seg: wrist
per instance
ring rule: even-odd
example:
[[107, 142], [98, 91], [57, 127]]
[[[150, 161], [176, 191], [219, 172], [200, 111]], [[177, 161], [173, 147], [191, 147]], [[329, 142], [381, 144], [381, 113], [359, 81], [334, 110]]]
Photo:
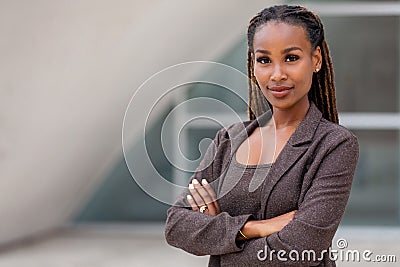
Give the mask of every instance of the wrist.
[[259, 221], [255, 220], [251, 221], [249, 221], [245, 223], [241, 230], [241, 231], [245, 237], [246, 236], [248, 240], [249, 239], [261, 237], [259, 223]]

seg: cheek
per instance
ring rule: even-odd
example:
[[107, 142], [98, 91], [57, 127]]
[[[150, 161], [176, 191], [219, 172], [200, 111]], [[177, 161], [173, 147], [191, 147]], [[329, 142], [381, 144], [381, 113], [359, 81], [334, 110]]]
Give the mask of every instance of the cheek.
[[313, 69], [307, 64], [302, 65], [304, 66], [300, 66], [296, 68], [290, 69], [287, 74], [293, 81], [297, 83], [302, 84], [307, 87], [311, 86], [313, 74]]
[[310, 88], [312, 83], [313, 71], [311, 70], [309, 71], [308, 71], [305, 73], [304, 74], [305, 85], [309, 88], [308, 89]]
[[269, 79], [269, 75], [266, 69], [264, 68], [258, 67], [254, 67], [254, 74], [258, 83], [261, 84], [265, 83]]

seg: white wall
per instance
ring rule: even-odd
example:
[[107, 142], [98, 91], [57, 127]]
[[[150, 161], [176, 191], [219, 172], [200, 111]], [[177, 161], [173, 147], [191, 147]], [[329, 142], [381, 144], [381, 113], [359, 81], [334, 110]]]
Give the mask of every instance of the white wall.
[[[131, 96], [144, 80], [156, 72], [173, 64], [194, 60], [213, 60], [236, 40], [243, 37], [250, 17], [272, 1], [189, 1], [181, 0], [135, 1], [119, 0], [115, 1], [97, 0], [76, 1], [64, 0], [2, 0], [0, 4], [0, 194], [0, 244], [42, 232], [67, 223], [85, 202], [121, 151], [121, 131], [123, 115]], [[145, 119], [138, 114], [137, 120]]]

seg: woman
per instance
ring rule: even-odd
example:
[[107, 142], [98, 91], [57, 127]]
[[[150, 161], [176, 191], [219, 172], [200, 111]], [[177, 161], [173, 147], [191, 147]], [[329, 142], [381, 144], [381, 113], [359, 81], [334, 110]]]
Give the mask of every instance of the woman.
[[165, 232], [168, 243], [196, 255], [210, 255], [209, 266], [336, 266], [328, 250], [341, 219], [349, 196], [358, 156], [358, 141], [352, 133], [338, 124], [332, 66], [322, 24], [318, 16], [302, 7], [281, 5], [264, 9], [251, 20], [248, 29], [249, 121], [235, 124], [218, 132], [199, 167], [193, 176], [187, 189], [169, 210]]

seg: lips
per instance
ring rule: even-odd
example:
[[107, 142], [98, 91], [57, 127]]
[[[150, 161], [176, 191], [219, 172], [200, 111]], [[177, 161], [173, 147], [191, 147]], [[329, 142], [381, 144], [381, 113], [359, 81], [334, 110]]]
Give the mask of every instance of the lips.
[[293, 87], [285, 86], [278, 85], [280, 86], [276, 86], [268, 87], [268, 89], [274, 97], [278, 98], [282, 98], [289, 94]]

